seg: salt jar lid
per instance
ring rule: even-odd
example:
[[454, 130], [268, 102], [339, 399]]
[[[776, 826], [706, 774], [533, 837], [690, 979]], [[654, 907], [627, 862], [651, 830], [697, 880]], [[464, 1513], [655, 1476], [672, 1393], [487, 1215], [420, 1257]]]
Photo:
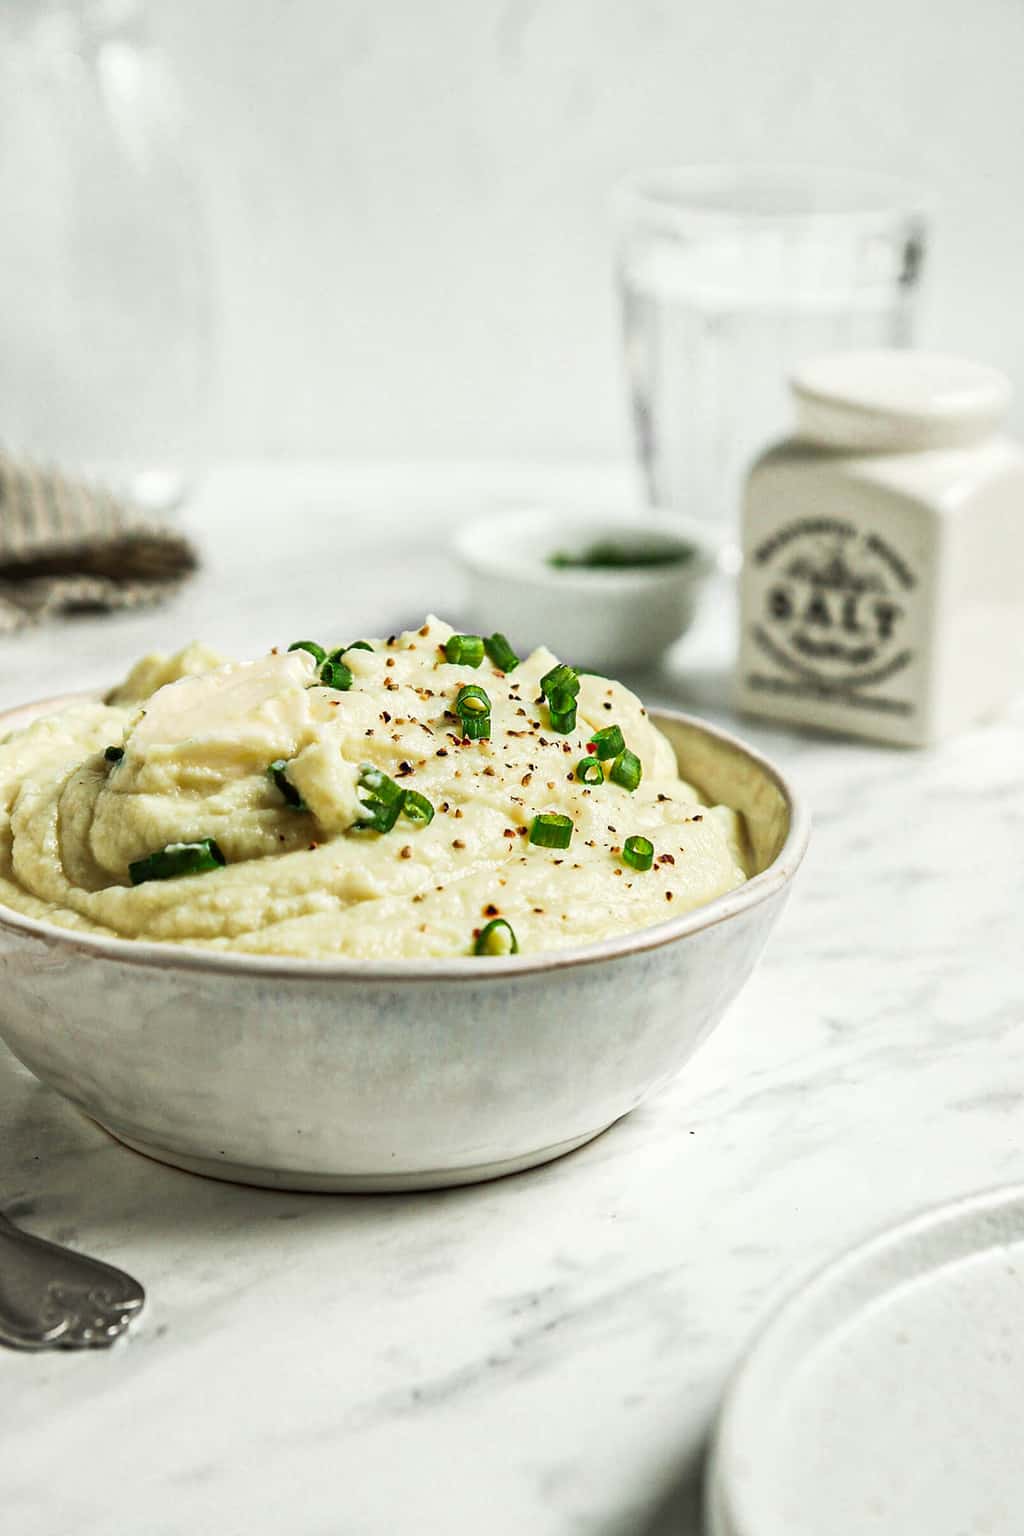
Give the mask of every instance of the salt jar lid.
[[789, 380], [797, 408], [797, 435], [825, 446], [865, 451], [900, 452], [964, 446], [988, 437], [1005, 417], [1012, 391], [1008, 378], [996, 369], [953, 356], [927, 352], [891, 349], [828, 354], [808, 359], [797, 367]]

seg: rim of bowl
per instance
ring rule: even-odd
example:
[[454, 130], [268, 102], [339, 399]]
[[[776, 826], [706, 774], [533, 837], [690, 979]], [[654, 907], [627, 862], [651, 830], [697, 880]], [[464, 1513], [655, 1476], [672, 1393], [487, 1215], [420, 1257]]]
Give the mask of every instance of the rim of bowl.
[[[476, 574], [485, 575], [495, 572], [544, 587], [585, 589], [589, 593], [617, 588], [647, 588], [659, 584], [689, 584], [702, 579], [715, 568], [719, 551], [711, 533], [686, 514], [630, 514], [601, 509], [589, 513], [578, 507], [546, 508], [526, 506], [520, 511], [466, 521], [455, 531], [453, 546], [462, 563]], [[539, 538], [554, 545], [559, 537], [585, 533], [598, 537], [614, 533], [640, 541], [646, 532], [689, 546], [694, 551], [692, 558], [667, 565], [602, 568], [548, 566], [543, 552], [535, 556], [503, 549], [502, 529], [511, 528], [519, 540], [537, 528]]]
[[[654, 950], [722, 922], [769, 899], [792, 879], [806, 852], [810, 829], [810, 812], [774, 763], [736, 736], [686, 712], [654, 708], [649, 713], [653, 723], [664, 720], [700, 731], [751, 760], [780, 791], [789, 813], [789, 826], [783, 844], [769, 866], [739, 887], [679, 917], [583, 945], [529, 955], [487, 957], [485, 972], [468, 956], [389, 961], [308, 959], [281, 955], [257, 955], [83, 932], [24, 915], [0, 903], [0, 927], [41, 939], [52, 948], [147, 967], [269, 977], [293, 977], [307, 981], [418, 983], [458, 981], [478, 982], [482, 976], [511, 979], [592, 964]], [[45, 706], [60, 707], [102, 697], [93, 689], [44, 699], [0, 712], [0, 728], [13, 716], [29, 712], [34, 719]]]
[[[687, 162], [650, 166], [619, 178], [611, 190], [612, 209], [622, 221], [655, 219], [667, 223], [736, 227], [767, 226], [786, 229], [801, 223], [809, 227], [872, 226], [879, 224], [913, 224], [928, 219], [935, 197], [929, 185], [899, 171], [879, 171], [848, 165], [819, 165], [800, 161], [773, 163], [754, 161], [744, 162]], [[748, 199], [751, 192], [766, 196], [762, 205]], [[787, 194], [773, 206], [770, 199], [781, 193]]]

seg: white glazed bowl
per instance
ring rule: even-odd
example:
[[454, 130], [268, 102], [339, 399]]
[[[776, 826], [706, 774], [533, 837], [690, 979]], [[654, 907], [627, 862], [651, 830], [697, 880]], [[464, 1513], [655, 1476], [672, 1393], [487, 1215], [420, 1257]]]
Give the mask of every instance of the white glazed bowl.
[[[754, 967], [806, 848], [808, 821], [778, 771], [740, 742], [687, 716], [664, 712], [653, 717], [673, 742], [684, 774], [712, 799], [740, 809], [747, 818], [757, 872], [746, 885], [688, 914], [598, 943], [546, 955], [388, 963], [253, 957], [77, 933], [0, 908], [0, 1035], [28, 1068], [130, 1146], [181, 1168], [242, 1182], [306, 1190], [391, 1190], [453, 1185], [494, 1177], [553, 1159], [594, 1137], [674, 1075], [721, 1016]], [[65, 701], [53, 701], [0, 717], [0, 731], [10, 730]]]
[[[526, 510], [477, 520], [459, 529], [453, 548], [464, 572], [467, 625], [473, 632], [505, 631], [514, 645], [533, 646], [541, 638], [560, 658], [599, 670], [640, 667], [653, 663], [691, 626], [703, 582], [716, 565], [715, 546], [698, 523], [681, 515], [591, 513]], [[650, 546], [663, 550], [686, 546], [693, 551], [687, 560], [672, 565], [605, 569], [551, 567], [549, 557], [562, 549], [576, 553], [605, 538], [631, 548]]]

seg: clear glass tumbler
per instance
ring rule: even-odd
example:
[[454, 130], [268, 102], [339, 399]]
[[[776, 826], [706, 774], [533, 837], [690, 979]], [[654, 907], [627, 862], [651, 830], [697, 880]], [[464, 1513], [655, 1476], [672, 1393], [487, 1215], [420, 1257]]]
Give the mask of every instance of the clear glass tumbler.
[[149, 35], [146, 0], [0, 0], [0, 202], [4, 231], [0, 271], [0, 444], [11, 451], [95, 477], [152, 508], [168, 509], [181, 499], [197, 472], [207, 423], [211, 320], [208, 248], [197, 183], [184, 146], [183, 120], [174, 83]]
[[617, 270], [622, 307], [627, 375], [638, 456], [651, 504], [683, 511], [707, 520], [725, 548], [735, 546], [743, 478], [753, 456], [788, 424], [787, 376], [798, 359], [826, 351], [911, 344], [926, 237], [926, 217], [915, 192], [897, 178], [856, 173], [781, 168], [767, 171], [697, 165], [641, 175], [620, 187], [616, 199], [618, 235]]

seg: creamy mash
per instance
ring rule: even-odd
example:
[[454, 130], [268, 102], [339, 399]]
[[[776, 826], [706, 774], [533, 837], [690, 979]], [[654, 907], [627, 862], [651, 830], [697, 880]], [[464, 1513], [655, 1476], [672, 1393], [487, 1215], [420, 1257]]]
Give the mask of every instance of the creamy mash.
[[[515, 940], [524, 955], [577, 945], [663, 921], [730, 891], [746, 879], [741, 819], [726, 807], [708, 807], [678, 773], [673, 752], [632, 692], [605, 677], [579, 675], [573, 729], [552, 729], [554, 707], [541, 690], [557, 659], [542, 647], [505, 673], [486, 655], [477, 667], [445, 659], [450, 627], [432, 617], [418, 630], [345, 652], [338, 687], [322, 682], [334, 674], [306, 650], [280, 650], [253, 662], [227, 662], [201, 646], [141, 661], [104, 703], [80, 703], [12, 734], [0, 747], [0, 903], [75, 930], [235, 951], [309, 957], [403, 958], [471, 955], [487, 925], [498, 949]], [[615, 724], [643, 771], [637, 787], [629, 789], [631, 758], [614, 778], [615, 757], [599, 761], [591, 737]], [[469, 740], [455, 704], [464, 687], [483, 691], [490, 734]], [[651, 842], [650, 868], [629, 863], [631, 836]], [[544, 826], [568, 846], [543, 846]], [[384, 832], [394, 803], [406, 806]]]

